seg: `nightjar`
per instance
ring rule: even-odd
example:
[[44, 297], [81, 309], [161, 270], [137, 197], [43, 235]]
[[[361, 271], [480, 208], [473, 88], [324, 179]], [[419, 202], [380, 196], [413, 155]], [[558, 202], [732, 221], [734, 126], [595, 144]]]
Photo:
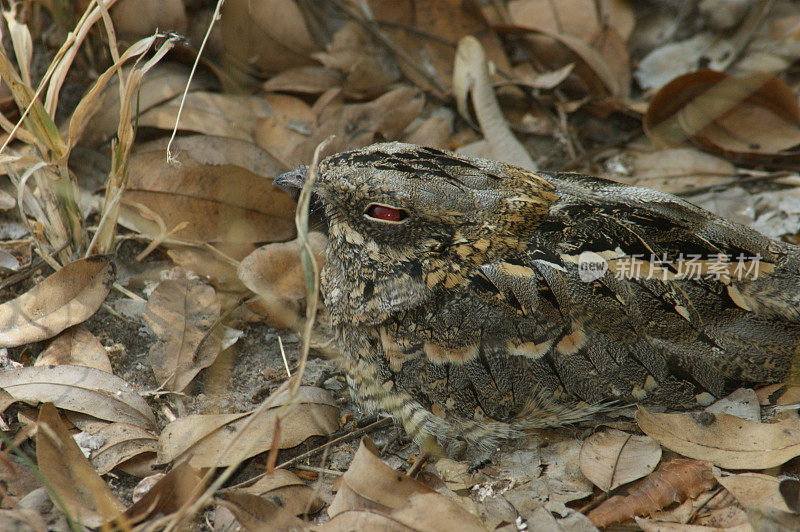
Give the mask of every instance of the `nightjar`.
[[[480, 460], [495, 449], [498, 441], [538, 427], [562, 425], [580, 419], [610, 401], [690, 407], [741, 386], [781, 382], [800, 349], [800, 249], [721, 218], [669, 194], [577, 174], [532, 172], [499, 162], [463, 157], [435, 149], [398, 143], [385, 143], [324, 158], [314, 192], [323, 203], [330, 236], [320, 284], [354, 397], [367, 409], [390, 413], [418, 442], [438, 444], [451, 456]], [[303, 186], [304, 169], [282, 175], [276, 182], [288, 186]]]

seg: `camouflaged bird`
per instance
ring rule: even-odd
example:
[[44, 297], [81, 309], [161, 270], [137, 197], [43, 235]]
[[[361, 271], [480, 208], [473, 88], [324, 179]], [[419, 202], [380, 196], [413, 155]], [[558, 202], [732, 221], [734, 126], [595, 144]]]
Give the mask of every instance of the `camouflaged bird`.
[[[387, 142], [325, 158], [314, 191], [323, 203], [330, 230], [327, 257], [321, 276], [322, 294], [341, 349], [352, 393], [365, 408], [390, 413], [417, 442], [437, 441], [450, 456], [484, 460], [500, 440], [540, 427], [567, 424], [597, 410], [590, 406], [612, 401], [695, 407], [699, 398], [719, 397], [738, 385], [771, 383], [783, 380], [800, 344], [800, 256], [796, 247], [770, 239], [746, 227], [721, 218], [672, 195], [577, 174], [532, 172], [499, 162], [461, 157], [441, 150]], [[281, 175], [277, 184], [303, 186], [304, 170]]]

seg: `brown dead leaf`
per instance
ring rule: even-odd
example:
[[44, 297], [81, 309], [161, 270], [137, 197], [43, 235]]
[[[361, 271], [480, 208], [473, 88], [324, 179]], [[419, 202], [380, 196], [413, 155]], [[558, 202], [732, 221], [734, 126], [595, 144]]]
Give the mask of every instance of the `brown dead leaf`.
[[646, 436], [633, 435], [614, 429], [609, 429], [594, 434], [585, 440], [581, 447], [579, 461], [581, 472], [590, 480], [603, 491], [611, 491], [617, 487], [641, 478], [653, 472], [660, 461], [662, 453], [660, 445], [654, 440]]
[[379, 45], [355, 22], [348, 22], [334, 34], [332, 41], [327, 46], [325, 52], [319, 52], [311, 55], [325, 66], [327, 72], [335, 72], [339, 79], [338, 83], [331, 84], [325, 89], [341, 86], [347, 96], [359, 99], [379, 94], [385, 91], [388, 86], [400, 79], [400, 72], [394, 60], [385, 48]]
[[[120, 216], [121, 224], [156, 238], [184, 224], [189, 223], [170, 238], [196, 242], [226, 242], [234, 244], [285, 240], [294, 237], [294, 201], [282, 190], [271, 183], [270, 174], [259, 174], [227, 159], [218, 160], [216, 151], [210, 151], [214, 158], [192, 149], [173, 152], [180, 167], [168, 165], [162, 151], [149, 151], [132, 155], [129, 164], [129, 184], [123, 199], [125, 204]], [[252, 145], [235, 141], [217, 139], [220, 145], [226, 145], [245, 156], [255, 150], [268, 157]], [[251, 166], [256, 165], [265, 171], [270, 168], [253, 154]]]
[[156, 517], [170, 515], [185, 505], [187, 506], [196, 500], [202, 492], [204, 486], [199, 472], [184, 462], [174, 467], [169, 473], [161, 477], [155, 485], [147, 491], [143, 497], [126, 509], [125, 516], [133, 526], [148, 519], [152, 520]]
[[318, 120], [319, 125], [305, 142], [297, 148], [287, 162], [296, 165], [310, 161], [318, 144], [330, 136], [336, 135], [326, 149], [335, 152], [360, 148], [379, 141], [397, 139], [420, 114], [425, 104], [425, 97], [419, 90], [405, 86], [400, 86], [370, 102], [344, 105], [331, 95], [322, 95], [317, 102], [328, 102], [320, 112]]
[[279, 72], [262, 84], [262, 90], [269, 92], [288, 92], [304, 94], [321, 94], [332, 88], [341, 87], [343, 80], [341, 75], [337, 70], [316, 66], [301, 66]]
[[292, 166], [288, 161], [293, 151], [309, 137], [316, 126], [316, 117], [310, 106], [298, 98], [284, 95], [274, 94], [271, 99], [271, 104], [274, 114], [259, 121], [254, 131], [254, 143], [288, 168]]
[[783, 511], [791, 511], [782, 498], [779, 489], [780, 479], [772, 476], [757, 473], [748, 472], [735, 475], [717, 477], [718, 482], [730, 492], [743, 507], [764, 506], [773, 508]]
[[67, 328], [82, 322], [94, 314], [104, 301], [115, 279], [115, 270], [109, 256], [95, 256], [72, 262], [61, 269], [17, 298], [0, 305], [0, 347], [14, 347], [51, 338]]
[[90, 460], [98, 474], [103, 475], [130, 459], [145, 454], [150, 454], [153, 462], [158, 448], [158, 438], [150, 432], [140, 427], [124, 423], [112, 423], [106, 425], [94, 434], [104, 438], [105, 442], [100, 449], [92, 453]]
[[394, 471], [379, 459], [373, 443], [367, 438], [363, 438], [349, 469], [342, 478], [340, 487], [328, 510], [332, 520], [319, 530], [349, 530], [353, 525], [360, 529], [378, 526], [388, 530], [485, 530], [479, 520], [454, 502], [401, 472]]
[[314, 40], [306, 24], [303, 14], [293, 0], [263, 0], [256, 2], [249, 0], [228, 0], [224, 4], [221, 14], [220, 29], [222, 43], [227, 58], [233, 65], [243, 69], [255, 69], [257, 74], [273, 71], [281, 71], [301, 65], [311, 64], [310, 53], [316, 48]]
[[629, 3], [623, 0], [602, 0], [598, 3], [591, 0], [563, 0], [556, 2], [545, 0], [512, 0], [508, 5], [509, 14], [514, 23], [571, 35], [592, 43], [601, 34], [604, 24], [613, 27], [623, 40], [627, 41], [633, 30], [635, 23], [634, 13]]
[[[510, 63], [496, 34], [473, 2], [458, 0], [441, 0], [434, 2], [422, 0], [369, 0], [369, 7], [382, 32], [417, 65], [419, 69], [429, 74], [430, 80], [403, 60], [397, 62], [404, 75], [416, 85], [426, 90], [432, 90], [444, 97], [451, 87], [456, 43], [467, 36], [472, 36], [479, 41], [488, 58], [500, 71], [511, 72]], [[413, 27], [416, 31], [403, 28]], [[390, 23], [381, 26], [382, 21]]]
[[[181, 131], [189, 131], [214, 136], [225, 137], [252, 142], [256, 124], [261, 120], [272, 115], [273, 111], [269, 101], [273, 95], [259, 96], [239, 95], [200, 91], [194, 91], [187, 94], [183, 104], [180, 122], [177, 127]], [[171, 131], [174, 127], [183, 96], [179, 95], [170, 100], [149, 109], [140, 115], [138, 121], [139, 127], [151, 127]]]
[[39, 418], [36, 445], [37, 463], [43, 476], [48, 480], [50, 489], [56, 492], [65, 506], [62, 511], [67, 512], [86, 526], [95, 527], [118, 517], [125, 506], [113, 494], [110, 489], [95, 471], [87, 459], [73, 440], [52, 404], [48, 403], [41, 408]]
[[78, 325], [67, 329], [60, 334], [40, 353], [35, 362], [34, 366], [43, 366], [70, 365], [92, 367], [107, 373], [114, 373], [106, 350], [97, 338], [84, 327]]
[[[183, 65], [167, 62], [159, 62], [144, 77], [134, 103], [140, 113], [182, 94], [188, 82], [190, 69]], [[106, 141], [117, 132], [120, 114], [119, 91], [119, 77], [114, 77], [97, 102], [98, 110], [87, 124], [81, 136], [81, 142], [93, 146], [98, 145]], [[199, 71], [191, 81], [190, 90], [194, 91], [211, 89], [212, 79]], [[122, 70], [123, 74], [127, 78], [130, 67]]]
[[220, 467], [232, 464], [241, 453], [255, 443], [244, 457], [250, 457], [270, 449], [273, 442], [276, 419], [282, 405], [292, 403], [281, 416], [280, 448], [294, 447], [313, 435], [327, 435], [338, 428], [338, 409], [332, 397], [324, 389], [302, 386], [296, 401], [291, 401], [288, 392], [283, 392], [268, 399], [272, 407], [249, 423], [246, 434], [239, 435], [252, 416], [253, 412], [218, 415], [192, 415], [177, 419], [166, 426], [160, 435], [159, 444], [159, 463], [167, 463], [186, 456], [194, 467]]
[[277, 531], [302, 530], [308, 529], [306, 523], [296, 517], [293, 513], [282, 507], [280, 503], [274, 502], [270, 499], [240, 490], [225, 490], [217, 493], [215, 498], [217, 503], [231, 511], [244, 530], [273, 530]]
[[354, 530], [380, 530], [390, 532], [418, 532], [430, 530], [447, 532], [486, 531], [486, 527], [474, 516], [466, 511], [455, 502], [437, 493], [412, 493], [402, 506], [393, 509], [385, 514], [377, 509], [369, 508], [342, 511], [334, 516], [327, 524], [313, 529], [322, 532], [342, 532]]
[[800, 480], [790, 478], [786, 478], [781, 480], [778, 487], [781, 497], [788, 508], [795, 513], [800, 514]]
[[32, 509], [4, 509], [0, 511], [0, 530], [27, 532], [47, 532], [48, 528], [42, 516], [36, 511]]
[[187, 27], [187, 16], [185, 7], [181, 0], [121, 0], [114, 5], [110, 12], [114, 28], [119, 38], [132, 41], [147, 37], [157, 32], [173, 31], [179, 34], [185, 34]]
[[701, 70], [678, 77], [666, 85], [652, 98], [643, 123], [645, 131], [654, 144], [660, 146], [677, 146], [688, 139], [705, 150], [738, 160], [753, 162], [778, 158], [793, 162], [798, 159], [797, 151], [785, 151], [800, 145], [800, 107], [791, 89], [778, 79], [767, 74], [756, 74], [742, 78], [736, 78], [722, 72]]
[[90, 367], [61, 365], [57, 366], [23, 367], [0, 371], [0, 388], [11, 395], [18, 401], [37, 403], [52, 402], [59, 408], [88, 414], [98, 418], [131, 424], [148, 429], [155, 427], [155, 418], [149, 406], [127, 382], [111, 374]]
[[597, 508], [590, 511], [587, 515], [596, 526], [603, 527], [613, 523], [622, 522], [637, 516], [653, 513], [675, 502], [681, 502], [689, 498], [693, 498], [714, 486], [716, 482], [713, 476], [712, 467], [709, 462], [683, 459], [678, 458], [664, 464], [630, 490], [627, 496], [614, 496], [600, 504]]
[[387, 514], [394, 510], [402, 507], [412, 495], [435, 493], [432, 489], [401, 472], [395, 471], [381, 461], [377, 454], [377, 450], [370, 439], [362, 438], [359, 448], [342, 480], [335, 498], [326, 511], [332, 517], [349, 510], [366, 509], [376, 510]]
[[639, 406], [637, 413], [637, 422], [642, 431], [665, 447], [687, 457], [709, 461], [720, 467], [731, 469], [763, 469], [780, 465], [800, 454], [800, 420], [787, 419], [777, 423], [758, 423], [727, 414], [655, 414]]
[[652, 188], [673, 194], [693, 189], [699, 186], [707, 186], [729, 182], [736, 174], [736, 167], [726, 160], [701, 151], [693, 147], [681, 147], [653, 151], [629, 150], [627, 154], [631, 160], [631, 174], [627, 176], [613, 175], [614, 179], [628, 184]]
[[274, 469], [272, 473], [264, 476], [251, 486], [245, 488], [241, 491], [262, 497], [266, 497], [294, 515], [301, 515], [307, 511], [311, 514], [316, 513], [324, 504], [311, 487], [307, 485], [295, 474], [284, 469]]
[[220, 316], [220, 304], [215, 291], [212, 287], [196, 279], [189, 279], [185, 275], [181, 278], [174, 278], [162, 281], [156, 287], [149, 298], [143, 318], [156, 336], [156, 341], [150, 348], [148, 360], [155, 374], [160, 386], [167, 390], [179, 392], [184, 390], [199, 372], [212, 364], [221, 350], [220, 336], [209, 330]]
[[[239, 277], [246, 286], [261, 297], [261, 308], [266, 314], [269, 320], [277, 326], [287, 327], [297, 322], [297, 314], [301, 309], [300, 303], [306, 296], [305, 276], [300, 259], [300, 249], [296, 239], [288, 242], [267, 244], [253, 252], [241, 262], [238, 271]], [[327, 244], [327, 237], [320, 232], [311, 232], [307, 237], [315, 258], [320, 267], [325, 263], [325, 251]]]

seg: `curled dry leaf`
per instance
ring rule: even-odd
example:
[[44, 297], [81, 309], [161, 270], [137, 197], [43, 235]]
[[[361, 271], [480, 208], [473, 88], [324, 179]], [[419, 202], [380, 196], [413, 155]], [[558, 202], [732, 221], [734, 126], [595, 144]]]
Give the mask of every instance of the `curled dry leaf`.
[[150, 348], [148, 359], [160, 386], [167, 390], [179, 392], [184, 390], [200, 370], [211, 365], [221, 350], [220, 336], [211, 330], [220, 314], [220, 304], [215, 291], [212, 287], [196, 279], [184, 278], [170, 279], [159, 282], [149, 298], [143, 318], [156, 336], [156, 341]]
[[105, 438], [105, 442], [100, 449], [93, 453], [90, 458], [92, 465], [99, 474], [104, 475], [124, 462], [146, 453], [151, 454], [154, 462], [158, 447], [158, 438], [152, 433], [140, 427], [125, 423], [110, 423], [94, 433]]
[[70, 365], [91, 367], [109, 373], [114, 373], [106, 350], [100, 342], [93, 334], [83, 327], [79, 325], [67, 329], [57, 336], [36, 359], [35, 366], [43, 366]]
[[321, 532], [341, 532], [353, 530], [383, 530], [391, 532], [419, 532], [431, 530], [446, 532], [475, 532], [488, 530], [478, 518], [466, 511], [456, 502], [436, 492], [432, 493], [412, 493], [403, 505], [384, 514], [373, 508], [343, 511], [335, 516], [327, 523], [317, 529]]
[[327, 511], [333, 519], [319, 530], [348, 530], [355, 526], [359, 529], [376, 529], [371, 527], [390, 530], [486, 530], [479, 520], [456, 503], [403, 473], [392, 469], [379, 459], [373, 443], [364, 437], [348, 470], [343, 477], [337, 494]]
[[182, 507], [187, 506], [194, 502], [203, 491], [204, 486], [199, 472], [184, 462], [175, 466], [170, 472], [163, 476], [138, 500], [125, 511], [125, 516], [132, 525], [136, 524], [159, 515], [164, 516], [172, 514]]
[[115, 279], [115, 269], [109, 256], [95, 256], [70, 263], [19, 297], [0, 305], [0, 347], [14, 347], [51, 338], [67, 328], [80, 323], [92, 316], [103, 303]]
[[401, 472], [394, 470], [381, 461], [374, 444], [369, 438], [362, 438], [359, 448], [342, 480], [335, 498], [327, 510], [329, 515], [333, 517], [348, 510], [369, 508], [386, 513], [403, 506], [413, 494], [426, 494], [435, 493], [432, 489]]
[[48, 403], [41, 408], [39, 417], [36, 444], [37, 464], [42, 474], [48, 481], [50, 489], [56, 492], [65, 506], [62, 511], [67, 512], [85, 526], [96, 527], [117, 517], [124, 508], [123, 504], [114, 496], [110, 489], [95, 471], [70, 435], [53, 405]]
[[453, 77], [453, 87], [459, 111], [465, 118], [470, 119], [467, 100], [470, 94], [477, 120], [486, 141], [489, 146], [492, 158], [534, 171], [538, 169], [530, 155], [513, 134], [501, 110], [490, 81], [485, 52], [479, 40], [472, 36], [466, 36], [459, 42], [456, 54]]
[[[267, 244], [253, 252], [241, 262], [238, 271], [239, 277], [246, 286], [261, 297], [261, 307], [271, 322], [277, 326], [288, 327], [297, 323], [301, 300], [305, 299], [306, 291], [304, 272], [300, 259], [300, 248], [296, 239], [288, 242]], [[320, 267], [324, 264], [327, 239], [321, 232], [309, 232], [308, 241], [313, 251], [315, 260]]]
[[727, 414], [654, 414], [639, 406], [637, 413], [637, 422], [642, 431], [665, 447], [687, 457], [709, 461], [720, 467], [731, 469], [763, 469], [780, 465], [800, 454], [800, 420], [786, 419], [777, 423], [758, 423]]
[[592, 435], [584, 441], [581, 447], [579, 458], [581, 472], [590, 480], [603, 491], [609, 491], [615, 488], [643, 477], [654, 471], [660, 460], [662, 453], [660, 445], [650, 437], [629, 434], [615, 429], [610, 429]]
[[102, 419], [132, 424], [146, 429], [155, 428], [155, 417], [147, 404], [128, 383], [116, 376], [96, 369], [82, 366], [61, 366], [24, 367], [0, 371], [0, 388], [12, 396], [15, 400], [33, 403], [52, 402], [59, 408], [84, 413]]
[[[195, 242], [228, 242], [234, 244], [286, 240], [294, 236], [294, 201], [282, 190], [271, 183], [270, 174], [260, 175], [249, 168], [216, 156], [221, 146], [242, 152], [241, 158], [246, 159], [249, 153], [256, 162], [260, 150], [251, 144], [227, 140], [216, 139], [210, 149], [212, 156], [197, 149], [174, 151], [179, 167], [168, 165], [161, 150], [134, 154], [129, 161], [129, 184], [123, 197], [125, 204], [120, 216], [121, 223], [134, 230], [155, 237], [161, 237], [178, 227], [183, 226], [172, 238]], [[271, 168], [264, 163], [254, 162], [249, 165], [264, 169]]]
[[765, 506], [784, 511], [791, 511], [782, 498], [779, 489], [780, 479], [772, 476], [756, 473], [748, 472], [735, 475], [717, 477], [718, 482], [730, 492], [743, 507]]
[[132, 41], [149, 36], [155, 33], [171, 31], [184, 35], [187, 28], [187, 16], [185, 7], [181, 0], [121, 0], [116, 3], [110, 12], [115, 31], [120, 39]]
[[227, 490], [217, 493], [215, 498], [217, 503], [231, 511], [244, 530], [304, 530], [308, 528], [306, 523], [299, 519], [291, 512], [284, 508], [278, 503], [264, 497], [245, 492], [241, 490]]
[[627, 496], [613, 496], [588, 513], [587, 515], [596, 526], [603, 527], [613, 523], [622, 522], [637, 516], [653, 513], [675, 502], [682, 502], [712, 488], [716, 483], [710, 462], [682, 459], [673, 459], [660, 467], [630, 490]]
[[[250, 421], [254, 413], [211, 415], [192, 415], [177, 419], [165, 427], [160, 436], [158, 457], [160, 463], [167, 463], [187, 456], [194, 467], [222, 467], [237, 462], [242, 453], [247, 458], [268, 450], [272, 447], [277, 418], [280, 412], [280, 448], [289, 448], [298, 445], [311, 436], [329, 434], [338, 428], [339, 410], [330, 394], [323, 389], [302, 386], [296, 400], [291, 400], [289, 393], [284, 391], [269, 398], [271, 407]], [[281, 407], [286, 404], [290, 405], [281, 414]], [[246, 424], [246, 432], [241, 433]]]
[[785, 151], [800, 145], [800, 107], [792, 90], [778, 79], [768, 74], [756, 74], [738, 79], [725, 73], [709, 70], [701, 70], [678, 77], [666, 85], [652, 98], [643, 123], [645, 132], [654, 144], [661, 146], [677, 146], [688, 139], [704, 149], [733, 159], [752, 162], [777, 159], [796, 162], [800, 156], [797, 151]]

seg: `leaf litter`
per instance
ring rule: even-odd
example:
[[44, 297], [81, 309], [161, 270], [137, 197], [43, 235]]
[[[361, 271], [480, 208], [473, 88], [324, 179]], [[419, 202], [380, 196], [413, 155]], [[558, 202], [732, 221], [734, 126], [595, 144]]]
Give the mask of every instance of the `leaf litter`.
[[[445, 458], [426, 465], [401, 434], [363, 422], [337, 366], [324, 309], [310, 296], [305, 257], [324, 262], [322, 219], [294, 221], [296, 201], [270, 183], [275, 176], [311, 160], [320, 142], [335, 134], [327, 151], [358, 148], [382, 139], [413, 142], [545, 168], [577, 170], [677, 193], [777, 238], [798, 241], [800, 209], [797, 204], [798, 84], [790, 68], [800, 56], [800, 12], [792, 2], [709, 1], [685, 6], [601, 0], [466, 2], [227, 0], [191, 82], [191, 52], [152, 32], [157, 28], [186, 33], [197, 50], [203, 25], [216, 18], [209, 6], [175, 0], [143, 16], [132, 0], [116, 0], [103, 7], [92, 4], [6, 12], [10, 38], [0, 60], [6, 106], [0, 106], [4, 142], [23, 112], [26, 117], [3, 152], [0, 294], [0, 428], [38, 464], [61, 511], [16, 503], [45, 493], [0, 474], [0, 527], [22, 523], [39, 531], [56, 518], [95, 527], [112, 522], [139, 530], [240, 526], [246, 529], [548, 529], [589, 530], [612, 521], [647, 530], [752, 530], [790, 528], [797, 522], [798, 426], [795, 387], [739, 390], [702, 412], [675, 413], [646, 410], [566, 433], [544, 431], [500, 449], [493, 463], [477, 471]], [[43, 30], [76, 35], [56, 53]], [[183, 104], [170, 164], [163, 150]], [[21, 460], [5, 442], [0, 461]], [[379, 445], [354, 442], [364, 429]]]

